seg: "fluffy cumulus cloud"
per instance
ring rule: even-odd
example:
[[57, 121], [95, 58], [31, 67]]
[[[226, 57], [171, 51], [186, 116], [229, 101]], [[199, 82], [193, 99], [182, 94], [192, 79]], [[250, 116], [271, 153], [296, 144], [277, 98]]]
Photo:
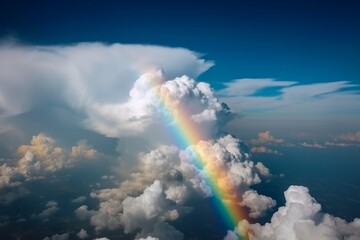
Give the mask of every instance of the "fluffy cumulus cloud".
[[252, 140], [250, 142], [252, 146], [250, 150], [253, 153], [269, 154], [282, 155], [280, 152], [269, 147], [269, 145], [275, 146], [277, 145], [290, 146], [290, 144], [285, 142], [283, 139], [274, 137], [270, 131], [263, 131], [265, 132], [260, 132], [258, 133], [258, 137], [255, 139], [250, 139]]
[[205, 135], [213, 136], [214, 134], [218, 133], [220, 124], [229, 119], [231, 114], [226, 105], [219, 102], [214, 96], [213, 92], [208, 84], [202, 82], [198, 83], [194, 80], [185, 75], [166, 82], [161, 70], [155, 72], [142, 75], [135, 83], [133, 87], [130, 91], [130, 96], [128, 100], [124, 102], [107, 104], [98, 104], [92, 108], [86, 123], [89, 127], [107, 136], [114, 137], [120, 137], [126, 135], [134, 135], [145, 132], [151, 126], [150, 130], [157, 126], [167, 116], [166, 112], [171, 111], [173, 115], [187, 114], [191, 116], [192, 121], [196, 122], [199, 128], [202, 128]]
[[279, 138], [275, 138], [270, 131], [263, 131], [265, 132], [260, 132], [257, 139], [253, 139], [252, 138], [251, 143], [256, 145], [261, 144], [282, 144], [286, 142], [283, 139]]
[[[254, 191], [246, 192], [253, 185], [261, 182], [261, 176], [269, 177], [269, 170], [261, 163], [255, 164], [248, 159], [248, 154], [242, 150], [240, 140], [228, 135], [215, 140], [200, 141], [196, 146], [191, 146], [184, 150], [180, 150], [173, 146], [162, 145], [140, 157], [139, 169], [133, 173], [129, 179], [121, 183], [118, 188], [104, 189], [95, 192], [91, 195], [101, 201], [97, 210], [90, 210], [84, 205], [78, 208], [75, 212], [79, 219], [90, 219], [90, 222], [97, 230], [123, 228], [127, 234], [140, 228], [139, 237], [157, 237], [162, 240], [161, 236], [177, 236], [182, 240], [181, 234], [166, 222], [176, 220], [188, 211], [186, 205], [188, 198], [203, 198], [213, 194], [207, 183], [208, 178], [218, 169], [222, 169], [222, 174], [212, 180], [217, 182], [220, 187], [226, 189], [230, 186], [240, 192], [245, 192], [242, 204], [250, 209], [253, 218], [261, 216], [268, 210], [273, 207], [275, 202], [271, 198], [261, 195]], [[209, 159], [200, 166], [194, 164], [194, 148], [200, 149]], [[259, 203], [258, 207], [250, 202]]]
[[242, 205], [247, 206], [250, 210], [249, 216], [253, 218], [257, 218], [263, 216], [266, 212], [267, 210], [271, 209], [276, 206], [276, 201], [269, 197], [263, 195], [259, 195], [256, 191], [252, 190], [249, 190], [244, 193], [242, 197], [243, 199], [241, 203]]
[[89, 235], [86, 230], [82, 229], [76, 234], [79, 239], [85, 239], [89, 237]]
[[[340, 239], [346, 239], [351, 240], [360, 239], [360, 219], [356, 218], [353, 222], [347, 222], [341, 218], [335, 217], [329, 214], [321, 212], [321, 206], [309, 193], [308, 188], [301, 186], [291, 186], [284, 192], [286, 201], [285, 206], [280, 207], [276, 213], [272, 217], [270, 222], [263, 225], [257, 224], [251, 224], [246, 220], [241, 221], [238, 226], [239, 230], [246, 228], [250, 228], [249, 234], [250, 239], [263, 240], [272, 240], [279, 239], [296, 240], [315, 239], [319, 240]], [[232, 233], [228, 233], [228, 239], [230, 239]]]
[[26, 189], [21, 186], [26, 181], [37, 180], [35, 179], [43, 178], [48, 174], [53, 173], [62, 169], [71, 167], [79, 161], [84, 159], [89, 160], [98, 159], [101, 155], [98, 151], [87, 145], [85, 141], [80, 141], [78, 145], [73, 146], [71, 150], [63, 148], [57, 145], [55, 140], [52, 138], [43, 134], [39, 134], [32, 138], [30, 145], [22, 145], [18, 148], [17, 153], [20, 157], [19, 159], [12, 160], [0, 165], [0, 203], [10, 203], [19, 197], [26, 195], [28, 193]]

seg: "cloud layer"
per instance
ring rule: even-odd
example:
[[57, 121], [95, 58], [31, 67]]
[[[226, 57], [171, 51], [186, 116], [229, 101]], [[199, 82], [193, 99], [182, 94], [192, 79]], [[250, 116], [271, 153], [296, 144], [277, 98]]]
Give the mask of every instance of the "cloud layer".
[[[246, 219], [239, 223], [239, 228], [250, 227], [250, 239], [263, 240], [271, 240], [280, 239], [295, 240], [316, 239], [320, 240], [341, 239], [354, 240], [360, 238], [360, 219], [358, 218], [354, 219], [354, 221], [349, 223], [342, 219], [326, 213], [321, 213], [321, 206], [309, 193], [308, 188], [301, 186], [290, 186], [286, 192], [284, 193], [286, 201], [285, 206], [280, 207], [276, 213], [272, 217], [270, 222], [264, 225], [256, 224], [249, 224]], [[230, 232], [227, 236], [231, 236]]]

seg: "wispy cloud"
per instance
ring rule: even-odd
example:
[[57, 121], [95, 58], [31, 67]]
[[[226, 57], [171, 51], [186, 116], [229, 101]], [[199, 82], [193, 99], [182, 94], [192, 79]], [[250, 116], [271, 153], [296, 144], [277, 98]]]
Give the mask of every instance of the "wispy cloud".
[[283, 154], [277, 151], [278, 150], [273, 150], [265, 146], [261, 146], [257, 147], [252, 147], [250, 151], [253, 153], [265, 153], [270, 154], [281, 155]]
[[311, 143], [303, 142], [304, 143], [300, 143], [300, 146], [308, 148], [326, 148], [326, 147], [316, 142]]
[[[329, 116], [337, 117], [349, 114], [360, 117], [360, 113], [359, 109], [360, 103], [360, 95], [357, 89], [359, 85], [345, 81], [305, 84], [289, 81], [278, 81], [274, 79], [239, 79], [225, 84], [225, 88], [218, 91], [217, 93], [221, 99], [228, 103], [231, 108], [236, 111], [242, 112], [246, 114], [271, 114], [272, 117], [290, 118], [295, 117], [298, 119], [305, 118], [312, 118], [320, 116]], [[273, 88], [277, 87], [276, 91], [272, 91], [273, 94], [260, 94], [264, 90]]]
[[359, 131], [355, 133], [349, 133], [340, 135], [338, 138], [341, 140], [347, 141], [360, 142], [360, 131]]

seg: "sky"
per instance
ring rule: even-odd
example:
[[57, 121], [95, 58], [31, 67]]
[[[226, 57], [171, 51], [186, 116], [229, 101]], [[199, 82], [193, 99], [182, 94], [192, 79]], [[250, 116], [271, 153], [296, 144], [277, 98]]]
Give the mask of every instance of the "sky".
[[360, 144], [360, 3], [356, 1], [156, 1], [5, 1], [0, 2], [0, 231], [6, 239], [253, 239], [360, 239], [359, 181], [356, 176], [359, 168]]

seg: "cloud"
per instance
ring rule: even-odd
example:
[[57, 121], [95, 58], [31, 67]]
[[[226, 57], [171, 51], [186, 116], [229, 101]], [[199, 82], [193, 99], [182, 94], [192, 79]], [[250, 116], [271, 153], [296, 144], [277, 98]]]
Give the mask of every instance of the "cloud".
[[[191, 116], [192, 121], [196, 123], [200, 129], [203, 129], [204, 137], [211, 137], [217, 134], [220, 126], [230, 119], [231, 113], [225, 104], [223, 104], [215, 98], [209, 84], [201, 82], [199, 83], [185, 75], [174, 79], [166, 81], [161, 71], [153, 73], [146, 73], [136, 80], [133, 87], [130, 91], [130, 98], [125, 102], [108, 104], [94, 105], [86, 122], [88, 127], [98, 132], [107, 136], [120, 138], [122, 136], [143, 134], [150, 127], [157, 129], [159, 128], [158, 123], [163, 121], [164, 115], [168, 111], [172, 111], [174, 115], [184, 114], [184, 111]], [[171, 102], [173, 106], [164, 106], [160, 99], [169, 99], [170, 97], [171, 101], [167, 101], [165, 105]], [[187, 105], [186, 110], [181, 109], [179, 105], [180, 101], [182, 105]], [[171, 124], [171, 122], [166, 122], [166, 124]], [[159, 127], [163, 129], [164, 125]]]
[[[85, 205], [78, 208], [75, 212], [80, 219], [89, 219], [96, 230], [124, 228], [125, 234], [140, 230], [139, 237], [158, 237], [157, 233], [158, 229], [173, 229], [168, 223], [181, 217], [183, 213], [188, 211], [187, 205], [189, 198], [204, 198], [212, 195], [212, 189], [208, 186], [209, 176], [221, 188], [226, 189], [230, 188], [238, 190], [241, 194], [248, 190], [253, 185], [261, 182], [261, 177], [269, 177], [269, 171], [262, 163], [255, 164], [249, 160], [249, 155], [243, 148], [241, 141], [230, 135], [224, 135], [221, 131], [224, 122], [231, 118], [231, 113], [228, 108], [217, 100], [208, 84], [198, 83], [186, 76], [165, 81], [164, 77], [160, 71], [142, 75], [134, 84], [127, 102], [116, 104], [107, 109], [102, 107], [99, 111], [104, 111], [104, 117], [114, 116], [115, 121], [106, 126], [106, 119], [96, 118], [96, 123], [92, 128], [105, 134], [107, 128], [119, 138], [127, 132], [121, 131], [119, 136], [113, 126], [130, 130], [135, 135], [148, 129], [165, 129], [171, 127], [173, 120], [167, 117], [168, 111], [172, 111], [172, 115], [185, 114], [185, 112], [180, 112], [182, 105], [187, 106], [186, 113], [190, 120], [195, 124], [204, 135], [204, 139], [193, 145], [183, 149], [170, 145], [159, 144], [152, 150], [138, 155], [138, 167], [116, 188], [107, 188], [93, 191], [90, 196], [100, 201], [98, 209], [90, 210]], [[246, 202], [253, 211], [253, 216], [259, 216], [270, 207], [272, 201], [264, 196], [257, 194], [252, 194], [253, 198], [264, 205], [257, 209]], [[194, 149], [201, 149], [205, 161], [199, 166], [193, 163], [199, 160], [194, 158]], [[171, 98], [171, 108], [165, 109], [155, 94], [163, 95], [160, 99]], [[221, 174], [217, 173], [217, 169], [222, 169]], [[99, 128], [94, 126], [100, 123]], [[159, 126], [153, 125], [160, 122]]]
[[360, 145], [358, 144], [351, 143], [345, 142], [331, 142], [327, 141], [323, 144], [326, 146], [333, 147], [357, 147]]
[[243, 220], [239, 223], [238, 228], [250, 228], [250, 239], [259, 240], [283, 239], [294, 240], [317, 239], [317, 240], [340, 239], [360, 239], [360, 219], [356, 218], [354, 221], [349, 223], [340, 218], [321, 212], [321, 206], [309, 193], [308, 188], [301, 186], [290, 186], [286, 192], [284, 193], [286, 201], [285, 206], [280, 207], [276, 213], [272, 217], [270, 222], [263, 225], [257, 224], [249, 224], [247, 220]]
[[136, 239], [150, 240], [171, 239], [174, 240], [180, 240], [184, 239], [184, 234], [180, 232], [173, 227], [169, 224], [165, 222], [159, 222], [154, 225], [154, 231], [148, 234], [149, 235], [145, 238], [139, 238], [139, 236], [136, 237]]
[[[81, 160], [97, 159], [102, 155], [96, 150], [87, 145], [82, 141], [72, 147], [71, 151], [57, 145], [56, 141], [52, 138], [43, 134], [33, 136], [30, 145], [22, 145], [18, 148], [17, 153], [21, 158], [19, 159], [13, 159], [7, 163], [0, 165], [0, 203], [8, 204], [20, 197], [27, 195], [28, 191], [21, 186], [25, 181], [30, 181], [43, 178], [47, 174], [56, 172], [62, 169], [72, 167]], [[7, 166], [9, 162], [14, 166]]]
[[[88, 43], [82, 43], [65, 46], [32, 46], [4, 43], [0, 43], [0, 119], [1, 123], [0, 132], [13, 137], [26, 138], [26, 134], [35, 123], [30, 121], [24, 126], [19, 119], [36, 116], [36, 111], [40, 111], [45, 118], [49, 117], [55, 111], [62, 111], [69, 114], [57, 114], [53, 122], [47, 124], [61, 125], [64, 120], [71, 126], [76, 127], [81, 123], [84, 128], [94, 126], [100, 133], [113, 135], [105, 127], [118, 120], [119, 115], [111, 114], [107, 120], [102, 118], [107, 110], [116, 110], [118, 106], [122, 106], [128, 99], [130, 90], [136, 79], [144, 73], [153, 71], [159, 68], [163, 69], [168, 80], [185, 74], [193, 79], [214, 65], [211, 61], [206, 61], [197, 53], [187, 49], [144, 45]], [[124, 128], [124, 133], [115, 129], [114, 135], [123, 135], [130, 132]], [[136, 114], [133, 114], [134, 119], [139, 121]], [[88, 120], [85, 126], [84, 120]], [[136, 126], [135, 122], [132, 126]]]
[[73, 203], [82, 203], [86, 200], [86, 196], [80, 196], [76, 198], [71, 200]]
[[250, 209], [250, 213], [249, 216], [253, 218], [258, 218], [265, 215], [266, 211], [270, 210], [271, 209], [276, 206], [276, 201], [269, 197], [263, 195], [259, 195], [256, 190], [247, 190], [242, 196], [242, 200], [241, 205], [248, 207]]
[[322, 148], [326, 148], [326, 146], [324, 146], [316, 142], [312, 143], [310, 143], [304, 142], [299, 145], [306, 148], [317, 148], [321, 149]]
[[286, 81], [277, 81], [273, 79], [269, 78], [270, 79], [250, 79], [247, 78], [243, 79], [238, 79], [231, 82], [224, 83], [225, 88], [217, 92], [221, 96], [231, 97], [246, 96], [251, 96], [258, 92], [260, 90], [266, 88], [275, 87], [279, 87], [281, 88], [291, 86], [297, 83], [298, 82]]
[[[185, 151], [173, 146], [162, 145], [146, 153], [141, 154], [138, 168], [134, 173], [130, 174], [130, 178], [122, 182], [118, 188], [102, 189], [92, 193], [91, 196], [98, 199], [100, 203], [97, 210], [88, 210], [88, 206], [81, 206], [75, 212], [80, 219], [90, 219], [90, 223], [94, 226], [96, 230], [124, 228], [126, 234], [141, 228], [140, 237], [159, 237], [153, 231], [154, 227], [179, 218], [188, 211], [186, 205], [189, 199], [210, 197], [213, 193], [207, 184], [207, 178], [215, 173], [216, 169], [222, 169], [224, 174], [212, 179], [221, 188], [227, 189], [230, 185], [241, 193], [246, 191], [253, 185], [261, 182], [261, 178], [270, 176], [269, 170], [261, 163], [255, 164], [248, 159], [249, 155], [242, 149], [240, 141], [232, 136], [227, 135], [215, 140], [200, 141], [197, 146], [189, 146]], [[250, 208], [254, 217], [260, 216], [273, 206], [273, 199], [255, 193], [244, 195], [244, 204]], [[201, 149], [209, 160], [200, 167], [194, 164], [193, 148]], [[262, 205], [257, 207], [250, 204], [249, 198]], [[213, 164], [218, 165], [215, 169]], [[225, 198], [230, 196], [222, 196]]]
[[89, 237], [89, 235], [85, 229], [84, 231], [83, 227], [76, 235], [77, 235], [79, 239], [85, 239]]
[[278, 150], [273, 150], [265, 146], [261, 146], [257, 147], [252, 147], [250, 151], [254, 153], [265, 153], [278, 155], [282, 155], [283, 154], [277, 151]]
[[48, 201], [45, 206], [45, 209], [41, 212], [38, 214], [32, 216], [37, 217], [44, 220], [55, 214], [59, 209], [58, 204], [56, 201]]
[[270, 154], [281, 155], [283, 154], [266, 146], [257, 146], [260, 145], [279, 145], [290, 146], [290, 144], [285, 142], [283, 139], [279, 138], [275, 138], [270, 131], [265, 131], [263, 132], [259, 132], [258, 134], [258, 138], [256, 139], [252, 139], [250, 142], [253, 146], [250, 151], [254, 153], [265, 153]]
[[56, 142], [54, 139], [43, 134], [38, 135], [33, 137], [30, 145], [23, 145], [18, 148], [18, 153], [24, 156], [18, 163], [19, 167], [19, 171], [26, 176], [31, 177], [32, 174], [37, 175], [41, 174], [41, 172], [53, 172], [66, 167], [71, 167], [75, 161], [82, 158], [87, 159], [93, 159], [98, 158], [102, 155], [94, 149], [86, 145], [86, 141], [80, 141], [77, 146], [73, 146], [70, 153], [64, 149], [60, 147], [56, 146]]
[[62, 234], [56, 234], [50, 237], [46, 237], [42, 240], [67, 240], [69, 239], [69, 235], [68, 233], [64, 233]]
[[270, 131], [266, 131], [264, 132], [260, 132], [257, 139], [253, 139], [251, 140], [251, 144], [257, 145], [262, 144], [282, 144], [286, 142], [284, 140], [280, 138], [276, 138], [272, 135]]
[[123, 208], [123, 212], [121, 216], [121, 221], [123, 224], [125, 233], [129, 233], [138, 228], [146, 228], [146, 224], [147, 225], [153, 226], [155, 221], [156, 223], [160, 218], [163, 220], [176, 220], [179, 216], [177, 210], [172, 207], [172, 202], [166, 199], [166, 196], [162, 184], [157, 179], [154, 183], [144, 190], [143, 194], [137, 197], [128, 197], [124, 200], [122, 204]]
[[338, 138], [341, 140], [347, 141], [358, 142], [360, 141], [360, 131], [359, 131], [355, 133], [349, 133], [340, 135]]
[[81, 206], [75, 210], [75, 215], [81, 220], [89, 219], [89, 218], [95, 214], [95, 211], [88, 210], [88, 206], [84, 205]]
[[[331, 115], [336, 116], [339, 112], [343, 113], [340, 117], [352, 114], [358, 110], [355, 103], [360, 103], [360, 96], [359, 92], [353, 89], [359, 86], [346, 81], [328, 82], [324, 83], [302, 84], [297, 82], [281, 81], [270, 79], [240, 79], [224, 84], [226, 86], [217, 92], [221, 99], [227, 103], [233, 111], [240, 112], [251, 115], [274, 116], [280, 119], [292, 119], [294, 115], [298, 119], [312, 119]], [[270, 94], [260, 92], [264, 90], [270, 90]], [[358, 114], [356, 117], [360, 117]]]

